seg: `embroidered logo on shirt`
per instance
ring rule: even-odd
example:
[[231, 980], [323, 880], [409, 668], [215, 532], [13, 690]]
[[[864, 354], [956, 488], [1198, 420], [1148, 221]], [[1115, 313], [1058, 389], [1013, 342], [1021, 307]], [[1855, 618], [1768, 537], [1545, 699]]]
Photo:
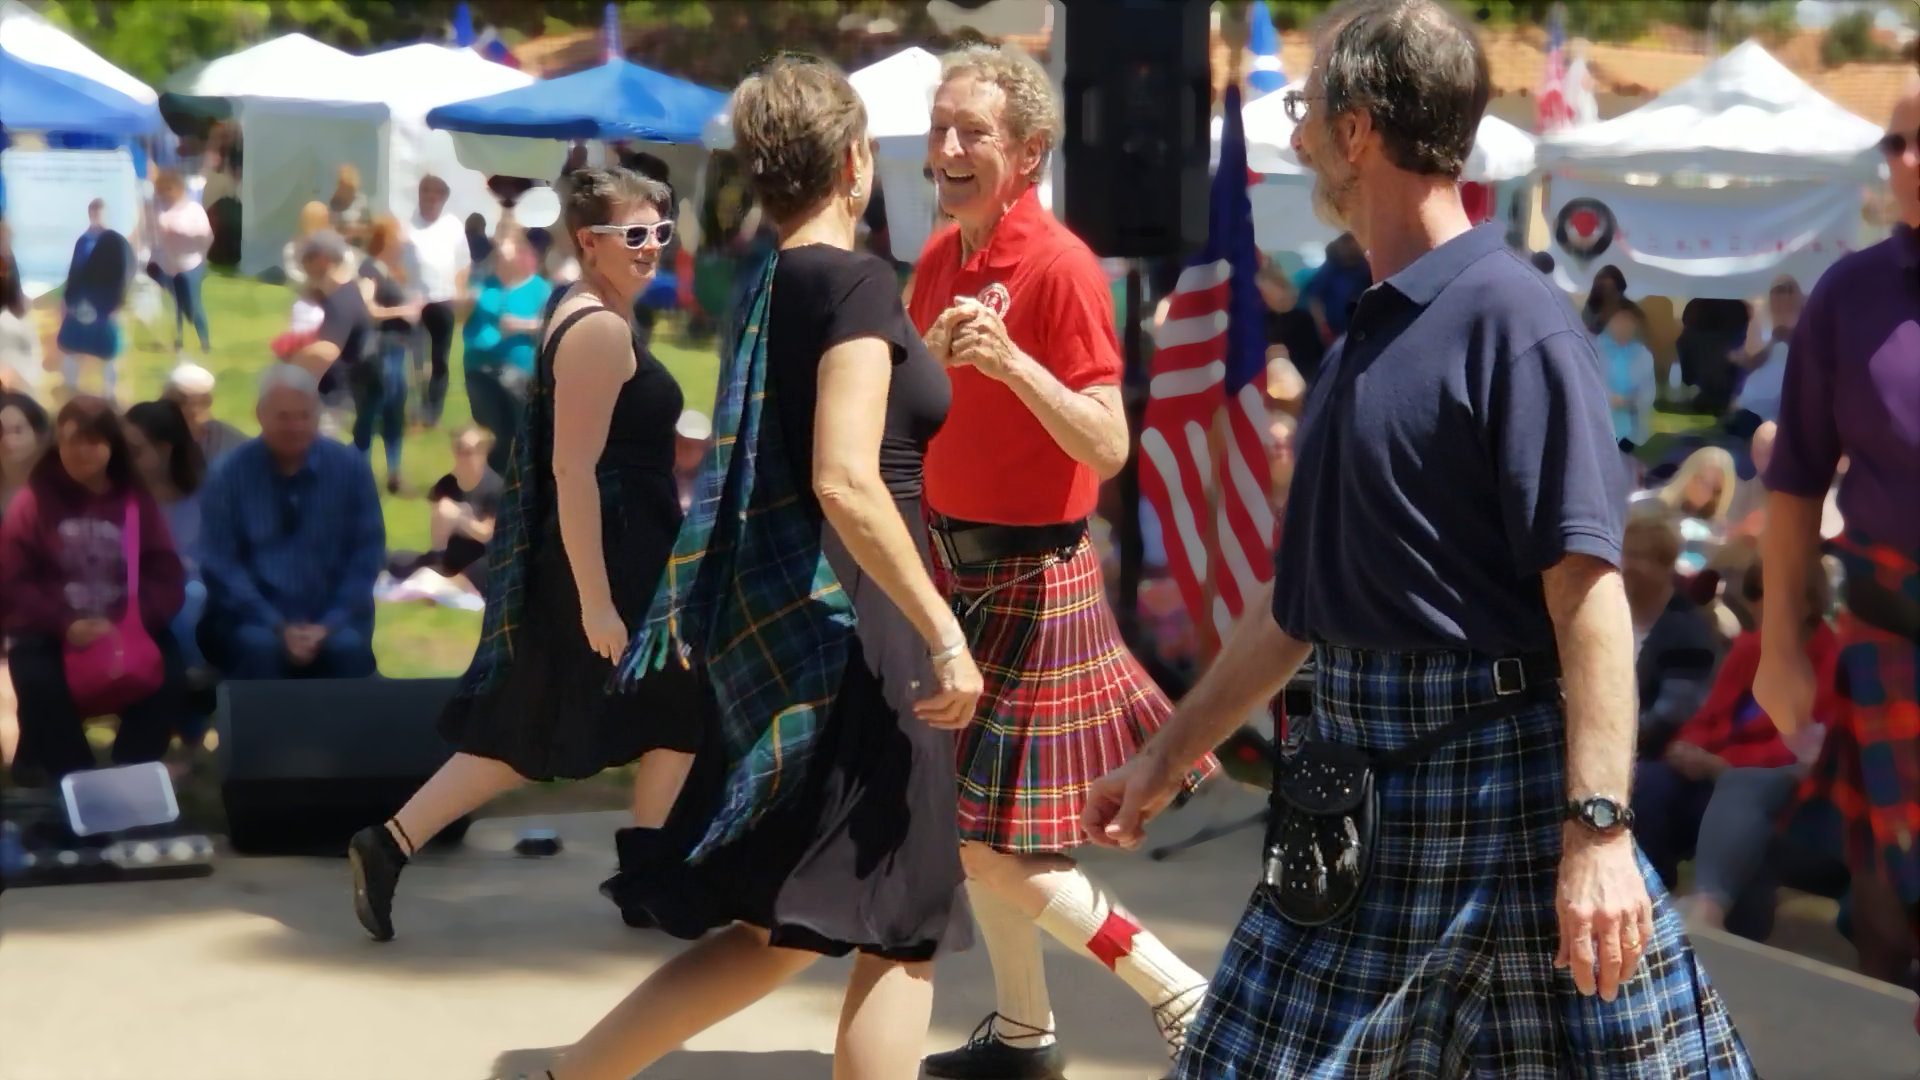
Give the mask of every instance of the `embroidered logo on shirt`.
[[976, 298], [1004, 321], [1011, 305], [1011, 299], [1009, 291], [1004, 284], [995, 282], [982, 289]]

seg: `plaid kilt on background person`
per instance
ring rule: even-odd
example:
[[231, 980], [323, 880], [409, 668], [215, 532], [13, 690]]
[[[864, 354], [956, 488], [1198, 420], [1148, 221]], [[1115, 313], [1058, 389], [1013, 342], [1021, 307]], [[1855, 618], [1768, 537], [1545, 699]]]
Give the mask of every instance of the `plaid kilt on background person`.
[[[1086, 845], [1080, 818], [1091, 783], [1126, 762], [1166, 721], [1172, 705], [1125, 646], [1106, 598], [1103, 572], [1090, 540], [1083, 536], [1072, 549], [955, 567], [941, 545], [935, 543], [936, 583], [953, 599], [985, 683], [974, 721], [956, 739], [961, 838], [1012, 854], [1058, 853]], [[1211, 755], [1197, 763], [1187, 785], [1190, 791], [1219, 766]]]
[[[1920, 642], [1869, 623], [1860, 612], [1842, 610], [1837, 627], [1841, 647], [1837, 689], [1843, 709], [1826, 737], [1820, 754], [1782, 819], [1790, 829], [1808, 828], [1816, 820], [1834, 828], [1819, 830], [1838, 837], [1839, 854], [1853, 872], [1873, 874], [1889, 882], [1910, 910], [1920, 903], [1920, 704]], [[1920, 557], [1873, 541], [1855, 529], [1828, 544], [1839, 559], [1851, 584], [1864, 581], [1913, 605], [1920, 605]]]
[[[1644, 856], [1638, 861], [1654, 900], [1654, 933], [1641, 966], [1612, 1003], [1579, 994], [1569, 973], [1552, 967], [1559, 943], [1555, 899], [1565, 799], [1566, 714], [1551, 701], [1482, 724], [1415, 763], [1379, 776], [1378, 830], [1370, 880], [1356, 910], [1329, 926], [1305, 930], [1282, 917], [1265, 888], [1257, 889], [1227, 948], [1174, 1073], [1182, 1080], [1460, 1080], [1467, 1077], [1506, 1080], [1746, 1080], [1755, 1074], [1720, 1000], [1686, 945], [1683, 925]], [[1375, 750], [1392, 750], [1457, 718], [1461, 708], [1495, 700], [1491, 661], [1459, 653], [1398, 654], [1319, 647], [1311, 736]]]

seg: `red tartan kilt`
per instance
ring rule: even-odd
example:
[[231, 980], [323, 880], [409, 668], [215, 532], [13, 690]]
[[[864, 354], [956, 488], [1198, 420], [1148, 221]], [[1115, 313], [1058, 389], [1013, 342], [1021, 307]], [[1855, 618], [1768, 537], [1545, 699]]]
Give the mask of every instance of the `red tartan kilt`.
[[[958, 812], [962, 838], [1012, 853], [1056, 853], [1087, 843], [1079, 822], [1091, 782], [1124, 764], [1168, 718], [1173, 706], [1124, 645], [1105, 595], [1102, 569], [1091, 543], [1084, 537], [1070, 558], [1030, 557], [1007, 559], [958, 571], [940, 564], [935, 579], [961, 606], [1000, 585], [971, 617], [964, 616], [985, 686], [973, 723], [957, 738]], [[1219, 766], [1210, 755], [1196, 764], [1188, 786], [1195, 786]]]
[[[1842, 707], [1816, 761], [1782, 820], [1788, 827], [1810, 809], [1815, 819], [1838, 820], [1841, 856], [1853, 872], [1870, 874], [1893, 885], [1907, 905], [1920, 904], [1920, 686], [1916, 686], [1916, 668], [1920, 663], [1920, 645], [1867, 624], [1843, 610], [1837, 626], [1841, 649], [1837, 677]], [[1913, 561], [1889, 548], [1864, 544], [1855, 536], [1834, 545], [1849, 574], [1870, 574], [1897, 593], [1909, 592], [1916, 572]]]

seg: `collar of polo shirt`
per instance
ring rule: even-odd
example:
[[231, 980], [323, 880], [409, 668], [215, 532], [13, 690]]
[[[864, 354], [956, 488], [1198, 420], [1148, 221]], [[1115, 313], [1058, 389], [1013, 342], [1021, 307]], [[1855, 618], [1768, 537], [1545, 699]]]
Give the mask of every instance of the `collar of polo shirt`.
[[985, 247], [974, 256], [989, 266], [1002, 268], [1014, 265], [1029, 253], [1030, 241], [1043, 232], [1048, 211], [1040, 205], [1037, 187], [1029, 186], [996, 224]]
[[1495, 222], [1474, 227], [1420, 257], [1386, 280], [1386, 284], [1415, 304], [1424, 307], [1437, 298], [1441, 291], [1471, 265], [1487, 254], [1504, 247], [1504, 226]]

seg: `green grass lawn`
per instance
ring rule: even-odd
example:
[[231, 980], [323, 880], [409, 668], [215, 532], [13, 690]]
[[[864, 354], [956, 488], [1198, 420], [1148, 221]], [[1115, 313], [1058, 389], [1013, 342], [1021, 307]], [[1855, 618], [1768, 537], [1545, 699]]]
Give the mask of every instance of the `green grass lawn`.
[[[267, 344], [285, 329], [292, 297], [288, 289], [242, 277], [215, 274], [205, 278], [204, 294], [214, 346], [210, 355], [201, 359], [189, 346], [188, 358], [207, 367], [218, 379], [215, 415], [249, 433], [258, 431], [253, 412], [255, 378], [273, 358]], [[480, 615], [422, 603], [377, 605], [375, 649], [381, 672], [389, 677], [422, 677], [458, 674], [466, 669], [479, 633]], [[461, 377], [462, 349], [456, 341], [451, 362], [452, 379], [441, 432], [410, 432], [403, 457], [403, 478], [407, 491], [423, 493], [451, 467], [450, 445], [445, 433], [469, 422], [470, 415]], [[158, 337], [139, 326], [129, 327], [128, 348], [121, 360], [121, 398], [127, 402], [156, 398], [174, 361], [170, 333]], [[680, 381], [690, 407], [709, 408], [719, 363], [710, 345], [684, 345], [663, 333], [654, 340], [654, 353]], [[428, 542], [428, 507], [418, 495], [389, 496], [381, 493], [389, 547], [396, 550], [425, 550]], [[385, 461], [376, 443], [376, 461]], [[376, 462], [376, 475], [385, 467]]]

